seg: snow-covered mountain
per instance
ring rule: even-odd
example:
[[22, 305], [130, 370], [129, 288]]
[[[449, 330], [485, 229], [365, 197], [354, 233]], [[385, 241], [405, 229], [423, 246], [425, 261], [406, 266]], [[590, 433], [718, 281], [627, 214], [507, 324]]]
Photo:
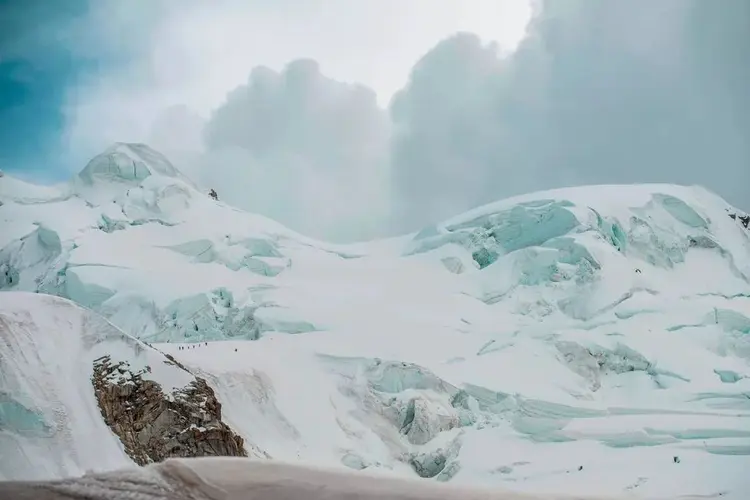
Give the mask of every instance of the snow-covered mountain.
[[242, 440], [221, 419], [221, 408], [214, 393], [203, 379], [195, 377], [173, 358], [127, 335], [99, 315], [62, 298], [25, 292], [5, 292], [0, 303], [0, 361], [0, 418], [0, 479], [24, 479], [62, 477], [80, 474], [88, 469], [107, 470], [136, 462], [143, 464], [170, 456], [195, 456], [208, 449], [215, 450], [226, 456], [260, 456], [252, 447], [246, 449]]
[[[404, 237], [353, 245], [333, 245], [306, 238], [262, 216], [245, 213], [210, 198], [157, 153], [143, 145], [119, 144], [97, 157], [72, 182], [53, 187], [29, 186], [7, 175], [0, 179], [0, 316], [0, 433], [2, 476], [47, 477], [108, 468], [127, 459], [117, 438], [99, 417], [90, 377], [94, 357], [105, 355], [108, 344], [65, 350], [97, 334], [68, 319], [64, 329], [43, 323], [63, 309], [91, 315], [67, 302], [13, 291], [46, 293], [66, 298], [102, 316], [153, 355], [169, 355], [193, 377], [206, 381], [222, 404], [221, 421], [242, 438], [246, 454], [363, 469], [538, 492], [629, 493], [639, 496], [724, 493], [723, 498], [744, 498], [750, 484], [750, 235], [724, 200], [701, 188], [666, 185], [594, 186], [536, 193], [487, 205]], [[36, 352], [58, 352], [76, 367], [76, 377], [22, 368], [9, 362]], [[26, 332], [22, 349], [6, 318], [25, 311], [40, 327]], [[6, 470], [5, 447], [19, 442], [14, 455], [51, 464], [39, 469], [14, 459], [15, 468]], [[86, 431], [33, 433], [37, 420], [42, 428], [65, 429], [65, 422], [84, 421]], [[46, 403], [53, 393], [68, 412], [62, 416]], [[96, 455], [84, 450], [95, 441]]]

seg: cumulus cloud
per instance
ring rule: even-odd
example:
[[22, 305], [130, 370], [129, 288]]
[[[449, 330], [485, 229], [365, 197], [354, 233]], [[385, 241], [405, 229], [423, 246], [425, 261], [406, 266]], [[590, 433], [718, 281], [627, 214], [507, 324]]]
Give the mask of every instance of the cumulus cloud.
[[[357, 3], [346, 0], [302, 0], [270, 3], [256, 0], [177, 1], [173, 0], [70, 0], [84, 6], [85, 15], [76, 15], [74, 20], [56, 24], [50, 32], [61, 35], [40, 45], [62, 46], [76, 57], [96, 60], [96, 67], [86, 69], [68, 89], [66, 140], [72, 150], [86, 156], [115, 140], [145, 139], [152, 129], [152, 123], [165, 108], [184, 104], [205, 118], [222, 103], [227, 93], [246, 80], [252, 68], [263, 65], [280, 72], [290, 61], [304, 58], [322, 61], [327, 75], [344, 82], [363, 82], [376, 90], [382, 106], [403, 85], [412, 63], [435, 43], [457, 29], [472, 29], [496, 38], [510, 47], [521, 38], [528, 9], [524, 0], [445, 0], [437, 10], [430, 0], [417, 0], [405, 4], [399, 0]], [[35, 15], [27, 9], [24, 14], [33, 20]], [[43, 5], [43, 0], [30, 0], [35, 4]], [[55, 10], [47, 5], [43, 11]]]
[[[507, 50], [520, 40], [528, 7], [524, 0], [444, 0], [439, 10], [428, 0], [353, 3], [347, 0], [278, 2], [219, 0], [215, 2], [156, 0], [136, 0], [125, 2], [88, 0], [90, 12], [79, 23], [89, 26], [75, 43], [78, 54], [101, 47], [113, 64], [87, 71], [68, 91], [65, 141], [81, 163], [113, 141], [145, 141], [166, 152], [181, 169], [224, 192], [222, 197], [243, 208], [264, 213], [309, 235], [333, 239], [371, 237], [388, 230], [388, 223], [387, 146], [383, 142], [390, 124], [382, 108], [405, 81], [412, 64], [434, 44], [457, 29], [469, 29], [500, 41]], [[194, 138], [200, 121], [206, 121], [206, 133]], [[350, 82], [363, 82], [377, 91], [376, 100], [368, 89]], [[328, 78], [310, 61], [320, 61]]]
[[204, 141], [204, 131], [207, 120], [186, 105], [180, 104], [168, 107], [158, 114], [151, 123], [146, 140], [147, 144], [166, 155], [184, 174], [196, 180], [201, 176], [201, 156], [205, 148]]
[[40, 28], [0, 37], [5, 52], [18, 54], [54, 45], [91, 64], [67, 86], [63, 140], [78, 167], [113, 141], [144, 141], [163, 151], [204, 186], [216, 188], [223, 200], [272, 217], [306, 234], [329, 239], [357, 239], [411, 230], [482, 203], [532, 190], [587, 183], [656, 182], [702, 183], [736, 204], [747, 208], [746, 186], [750, 185], [750, 25], [750, 3], [745, 0], [606, 0], [535, 0], [536, 13], [519, 48], [511, 54], [524, 29], [526, 3], [515, 0], [444, 0], [439, 10], [428, 0], [353, 3], [345, 0], [270, 3], [257, 1], [80, 0], [63, 26], [39, 10]]
[[[497, 48], [492, 44], [485, 44], [474, 34], [459, 34], [439, 44], [415, 65], [408, 87], [395, 96], [390, 108], [395, 130], [392, 146], [392, 169], [394, 193], [394, 213], [404, 229], [414, 229], [415, 225], [437, 220], [496, 197], [498, 193], [493, 193], [498, 180], [505, 176], [511, 177], [522, 165], [509, 162], [519, 145], [506, 138], [512, 125], [498, 105], [508, 81], [506, 63], [498, 57]], [[509, 182], [519, 186], [519, 178]]]
[[364, 86], [341, 83], [321, 74], [317, 62], [310, 60], [296, 60], [279, 72], [263, 67], [254, 68], [247, 84], [236, 88], [213, 114], [204, 131], [206, 150], [202, 163], [201, 178], [213, 185], [226, 200], [286, 222], [293, 228], [337, 239], [365, 238], [382, 229], [388, 207], [387, 147], [389, 131], [387, 114], [378, 106], [375, 93]]
[[704, 184], [737, 204], [748, 204], [746, 190], [750, 182], [750, 164], [747, 85], [750, 75], [750, 4], [743, 0], [721, 2], [622, 0], [592, 2], [585, 0], [549, 0], [539, 3], [540, 9], [518, 51], [508, 60], [492, 57], [492, 50], [469, 35], [457, 36], [438, 45], [415, 66], [408, 87], [395, 98], [391, 107], [396, 133], [393, 144], [394, 185], [407, 228], [443, 217], [476, 204], [535, 189], [585, 183], [671, 182]]

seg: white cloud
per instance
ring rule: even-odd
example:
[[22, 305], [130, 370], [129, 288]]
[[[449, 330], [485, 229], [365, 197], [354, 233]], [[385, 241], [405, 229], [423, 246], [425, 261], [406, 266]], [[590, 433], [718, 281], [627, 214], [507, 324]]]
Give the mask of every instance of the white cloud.
[[[525, 33], [529, 2], [513, 0], [429, 0], [352, 2], [348, 0], [219, 0], [212, 2], [193, 0], [91, 0], [92, 11], [63, 40], [55, 29], [54, 39], [89, 57], [104, 56], [104, 64], [68, 89], [67, 143], [81, 163], [114, 141], [149, 141], [233, 203], [274, 217], [304, 233], [330, 238], [348, 239], [410, 229], [480, 203], [528, 190], [583, 183], [660, 181], [704, 184], [741, 206], [750, 180], [750, 109], [749, 94], [750, 1], [661, 0], [656, 7], [651, 0], [535, 0], [542, 7], [513, 56], [507, 56]], [[316, 60], [320, 67], [296, 66], [303, 78], [288, 78], [287, 63], [299, 60]], [[267, 95], [258, 89], [258, 71], [264, 71], [269, 82]], [[450, 36], [457, 31], [477, 32], [481, 37]], [[354, 83], [375, 90], [376, 99]]]
[[[431, 0], [361, 2], [312, 0], [272, 2], [232, 0], [209, 2], [165, 0], [133, 0], [129, 2], [91, 1], [92, 11], [80, 24], [87, 26], [73, 41], [83, 55], [99, 49], [115, 60], [125, 56], [124, 64], [106, 65], [69, 90], [66, 141], [82, 162], [114, 141], [146, 141], [175, 159], [180, 167], [190, 171], [202, 164], [201, 179], [224, 192], [223, 197], [243, 207], [274, 217], [302, 232], [335, 239], [364, 237], [380, 233], [386, 228], [389, 196], [386, 136], [388, 127], [386, 116], [376, 105], [386, 106], [392, 94], [404, 84], [413, 63], [439, 40], [458, 30], [474, 30], [512, 50], [522, 36], [530, 10], [524, 0], [444, 0], [437, 9]], [[252, 69], [263, 66], [280, 73], [291, 60], [318, 60], [325, 75], [338, 82], [361, 83], [376, 91], [377, 99], [362, 98], [363, 91], [346, 90], [323, 77], [306, 89], [322, 100], [306, 104], [321, 109], [305, 111], [285, 100], [295, 95], [280, 89], [282, 99], [262, 104], [283, 115], [256, 120], [245, 103], [223, 101], [248, 83]], [[198, 159], [202, 145], [195, 135], [198, 122], [210, 119], [215, 109], [224, 110], [209, 121], [214, 144]], [[246, 130], [251, 126], [273, 146], [273, 154], [261, 158]], [[279, 118], [284, 128], [270, 130], [268, 121]], [[241, 142], [222, 140], [245, 132]], [[292, 157], [303, 142], [307, 143], [301, 156]], [[241, 196], [241, 185], [253, 196]]]
[[[327, 75], [339, 81], [363, 83], [377, 92], [381, 104], [387, 104], [392, 94], [403, 86], [413, 63], [441, 39], [456, 31], [473, 30], [510, 48], [516, 45], [522, 36], [530, 12], [524, 0], [445, 0], [437, 9], [431, 0], [362, 2], [310, 0], [272, 2], [245, 0], [219, 0], [212, 2], [165, 0], [133, 0], [129, 2], [91, 1], [91, 13], [77, 23], [69, 41], [78, 53], [90, 55], [97, 51], [111, 57], [125, 59], [121, 65], [105, 65], [102, 71], [93, 72], [70, 92], [69, 102], [74, 144], [97, 141], [104, 142], [123, 130], [130, 131], [128, 135], [144, 135], [144, 126], [166, 107], [183, 103], [205, 117], [222, 102], [227, 92], [246, 81], [252, 67], [267, 66], [279, 72], [291, 60], [307, 58], [319, 61]], [[123, 112], [123, 124], [97, 132], [89, 127], [103, 106], [110, 106], [111, 114]], [[92, 133], [77, 132], [76, 127]]]
[[661, 0], [656, 7], [650, 0], [547, 0], [540, 15], [530, 24], [529, 35], [510, 59], [501, 60], [478, 41], [464, 35], [439, 44], [414, 67], [408, 87], [395, 98], [392, 110], [397, 135], [393, 144], [392, 164], [396, 193], [405, 230], [485, 202], [532, 190], [576, 184], [662, 182], [704, 184], [737, 204], [747, 204], [746, 188], [750, 183], [750, 92], [746, 92], [750, 74], [750, 50], [750, 3], [744, 0], [706, 2], [699, 0]]
[[254, 69], [247, 84], [231, 91], [226, 102], [214, 112], [204, 131], [206, 153], [201, 161], [201, 179], [216, 188], [223, 197], [232, 203], [283, 221], [295, 229], [334, 239], [354, 239], [367, 237], [382, 231], [387, 221], [389, 196], [387, 147], [389, 138], [388, 116], [377, 104], [374, 92], [362, 86], [338, 82], [322, 75], [316, 62], [310, 59], [291, 62], [280, 74], [264, 66]]

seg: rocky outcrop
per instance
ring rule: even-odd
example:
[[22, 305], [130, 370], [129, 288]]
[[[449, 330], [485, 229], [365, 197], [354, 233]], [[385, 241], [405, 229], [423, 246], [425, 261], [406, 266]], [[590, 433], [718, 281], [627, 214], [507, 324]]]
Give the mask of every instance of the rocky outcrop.
[[[128, 455], [139, 465], [162, 461], [171, 457], [236, 456], [247, 456], [242, 438], [234, 433], [221, 419], [221, 405], [204, 379], [197, 377], [187, 386], [166, 394], [160, 385], [147, 377], [151, 370], [148, 366], [144, 370], [132, 371], [127, 361], [113, 362], [109, 355], [95, 360], [92, 381], [99, 406], [105, 422], [121, 440]], [[176, 361], [164, 360], [168, 364], [174, 364], [175, 369], [183, 369]]]
[[750, 215], [737, 212], [738, 213], [729, 212], [728, 214], [730, 218], [735, 219], [733, 220], [738, 220], [745, 228], [750, 229]]

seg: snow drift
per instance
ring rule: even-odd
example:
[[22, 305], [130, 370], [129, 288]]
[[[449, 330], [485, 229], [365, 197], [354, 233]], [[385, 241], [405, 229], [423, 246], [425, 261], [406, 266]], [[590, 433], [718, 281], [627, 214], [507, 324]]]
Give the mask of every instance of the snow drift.
[[263, 217], [242, 212], [212, 199], [142, 146], [119, 145], [81, 179], [55, 189], [16, 184], [7, 175], [0, 180], [0, 289], [56, 294], [95, 310], [121, 329], [171, 355], [196, 376], [206, 379], [223, 405], [223, 417], [250, 447], [277, 459], [357, 469], [380, 470], [460, 484], [502, 485], [519, 491], [609, 494], [627, 492], [640, 496], [699, 494], [739, 498], [749, 489], [750, 441], [750, 233], [723, 199], [699, 187], [664, 185], [596, 186], [535, 193], [484, 206], [400, 238], [353, 245], [332, 245], [307, 238]]

